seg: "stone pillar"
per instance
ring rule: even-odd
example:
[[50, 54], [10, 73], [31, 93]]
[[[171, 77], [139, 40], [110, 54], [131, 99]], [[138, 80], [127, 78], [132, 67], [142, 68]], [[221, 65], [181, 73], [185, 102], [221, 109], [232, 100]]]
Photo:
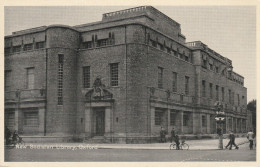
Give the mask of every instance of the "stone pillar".
[[153, 107], [151, 107], [151, 134], [155, 133], [154, 132], [155, 120], [155, 108]]
[[88, 107], [89, 108], [85, 107], [85, 132], [86, 136], [90, 137], [91, 135], [91, 116], [92, 118], [91, 109]]
[[232, 123], [231, 130], [234, 131], [234, 118], [232, 117], [231, 119]]
[[170, 114], [171, 110], [169, 108], [167, 111], [168, 117], [167, 126], [168, 124], [167, 128], [168, 126], [168, 133], [169, 135], [171, 131], [170, 124]]
[[206, 121], [207, 125], [206, 123], [207, 129], [207, 133], [210, 134], [210, 123], [211, 125], [210, 115], [208, 114], [206, 115], [207, 123]]
[[105, 110], [105, 133], [110, 134], [111, 130], [111, 111], [110, 107], [106, 107]]
[[14, 118], [14, 128], [17, 132], [18, 131], [19, 125], [19, 112], [18, 108], [15, 109]]
[[39, 108], [38, 114], [39, 118], [39, 133], [40, 135], [44, 135], [44, 130], [45, 124], [44, 126], [45, 121], [44, 123], [45, 117], [45, 108]]

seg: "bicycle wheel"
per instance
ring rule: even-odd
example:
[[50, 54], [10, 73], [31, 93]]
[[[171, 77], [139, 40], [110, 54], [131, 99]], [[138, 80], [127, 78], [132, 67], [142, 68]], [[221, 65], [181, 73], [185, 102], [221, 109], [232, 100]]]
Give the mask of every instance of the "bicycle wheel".
[[189, 145], [185, 143], [183, 144], [182, 145], [182, 149], [184, 150], [188, 150], [189, 149]]
[[176, 149], [176, 144], [170, 144], [170, 150]]

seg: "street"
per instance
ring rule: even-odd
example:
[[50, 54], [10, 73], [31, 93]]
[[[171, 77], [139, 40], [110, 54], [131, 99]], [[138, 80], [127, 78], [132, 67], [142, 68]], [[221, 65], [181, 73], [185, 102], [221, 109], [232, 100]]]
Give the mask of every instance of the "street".
[[244, 144], [240, 146], [239, 150], [227, 150], [229, 149], [223, 150], [170, 150], [166, 149], [164, 150], [130, 149], [78, 149], [74, 150], [70, 149], [30, 149], [30, 147], [19, 149], [15, 148], [9, 149], [5, 149], [5, 161], [26, 162], [40, 162], [44, 161], [55, 162], [77, 162], [106, 161], [166, 161], [164, 162], [171, 161], [256, 161], [256, 150], [249, 150], [248, 144]]

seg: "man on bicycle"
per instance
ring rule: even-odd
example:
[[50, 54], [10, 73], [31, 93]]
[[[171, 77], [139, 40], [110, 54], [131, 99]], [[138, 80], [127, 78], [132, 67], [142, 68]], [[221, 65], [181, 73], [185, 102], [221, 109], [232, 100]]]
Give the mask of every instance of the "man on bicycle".
[[179, 150], [180, 149], [179, 144], [180, 146], [179, 137], [176, 133], [174, 140], [176, 144], [176, 149]]

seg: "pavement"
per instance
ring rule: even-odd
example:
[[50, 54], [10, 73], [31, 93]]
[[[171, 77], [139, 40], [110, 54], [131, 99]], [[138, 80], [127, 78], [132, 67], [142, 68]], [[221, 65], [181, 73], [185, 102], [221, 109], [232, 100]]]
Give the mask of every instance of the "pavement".
[[[126, 149], [145, 150], [169, 150], [169, 147], [171, 143], [158, 143], [138, 144], [118, 144], [92, 143], [26, 143], [25, 146], [30, 148], [37, 149], [55, 149], [53, 148], [60, 149], [111, 149]], [[189, 146], [189, 150], [218, 150], [218, 144], [219, 140], [217, 139], [204, 139], [202, 140], [185, 140], [185, 141]], [[248, 143], [248, 141], [245, 137], [243, 138], [236, 138], [235, 143], [238, 145], [242, 145]], [[227, 145], [227, 144], [229, 140], [227, 139], [223, 139], [223, 146]]]

